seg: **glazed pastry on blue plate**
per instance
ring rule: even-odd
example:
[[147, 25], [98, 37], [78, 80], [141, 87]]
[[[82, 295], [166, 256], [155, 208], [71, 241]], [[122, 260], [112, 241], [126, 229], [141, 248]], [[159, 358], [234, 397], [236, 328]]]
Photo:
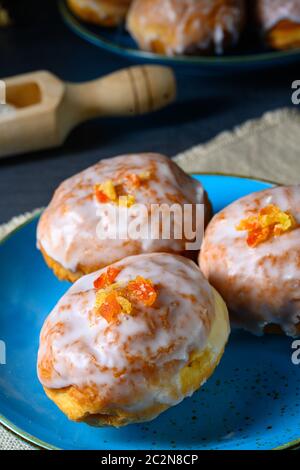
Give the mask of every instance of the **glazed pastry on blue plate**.
[[266, 43], [275, 49], [280, 49], [284, 50], [289, 49], [300, 48], [300, 4], [299, 0], [256, 0], [256, 10], [257, 20], [262, 30]]
[[[50, 203], [41, 216], [37, 231], [37, 242], [47, 264], [60, 279], [67, 279], [73, 282], [81, 276], [106, 266], [127, 256], [152, 252], [170, 252], [190, 255], [186, 250], [186, 231], [182, 230], [182, 237], [174, 237], [178, 228], [198, 225], [200, 231], [204, 220], [197, 220], [196, 205], [203, 205], [206, 219], [210, 217], [210, 205], [205, 191], [200, 182], [185, 173], [167, 157], [157, 154], [147, 153], [121, 156], [104, 160], [64, 181], [57, 189]], [[160, 236], [153, 236], [152, 228], [156, 222], [151, 215], [151, 207], [156, 204], [170, 207], [176, 204], [183, 209], [187, 203], [192, 210], [185, 212], [185, 220], [174, 221], [174, 231], [170, 231], [170, 237], [163, 237], [163, 230], [158, 221], [155, 226]], [[132, 237], [128, 228], [127, 219], [140, 227], [140, 232], [146, 236]], [[138, 211], [139, 205], [144, 207], [145, 211]]]
[[47, 319], [41, 332], [38, 359], [38, 375], [47, 395], [71, 420], [83, 421], [96, 426], [122, 426], [132, 423], [151, 420], [167, 409], [193, 394], [210, 376], [221, 359], [229, 334], [229, 322], [227, 308], [220, 296], [209, 284], [195, 263], [181, 256], [163, 253], [155, 253], [129, 257], [106, 268], [83, 277], [74, 284], [60, 300]]
[[231, 204], [214, 217], [207, 228], [200, 254], [200, 267], [209, 281], [220, 293], [228, 306], [233, 324], [257, 334], [272, 331], [279, 331], [293, 337], [300, 334], [300, 185], [296, 186], [277, 187], [251, 194]]
[[245, 0], [138, 0], [134, 0], [130, 8], [127, 18], [127, 28], [142, 49], [170, 56], [192, 53], [211, 53], [222, 54], [227, 48], [237, 44], [245, 23]]

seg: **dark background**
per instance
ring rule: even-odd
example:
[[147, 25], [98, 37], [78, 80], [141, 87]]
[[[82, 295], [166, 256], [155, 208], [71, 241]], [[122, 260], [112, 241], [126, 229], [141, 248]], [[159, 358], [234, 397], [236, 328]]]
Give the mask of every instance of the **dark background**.
[[[62, 147], [58, 149], [13, 157], [0, 160], [0, 223], [19, 213], [47, 204], [55, 187], [64, 179], [101, 159], [129, 152], [157, 151], [172, 156], [194, 145], [207, 141], [219, 133], [252, 118], [258, 117], [266, 111], [285, 106], [291, 106], [291, 82], [300, 78], [299, 64], [295, 67], [273, 69], [267, 72], [249, 72], [241, 74], [234, 72], [225, 76], [201, 77], [177, 71], [179, 86], [179, 95], [177, 103], [160, 112], [143, 117], [127, 119], [96, 120], [87, 123], [74, 130]], [[77, 82], [89, 80], [129, 65], [128, 60], [106, 53], [80, 39], [64, 25], [57, 11], [55, 0], [36, 1], [32, 0], [6, 1], [13, 13], [14, 26], [0, 29], [0, 78], [35, 70], [48, 69], [65, 80]]]

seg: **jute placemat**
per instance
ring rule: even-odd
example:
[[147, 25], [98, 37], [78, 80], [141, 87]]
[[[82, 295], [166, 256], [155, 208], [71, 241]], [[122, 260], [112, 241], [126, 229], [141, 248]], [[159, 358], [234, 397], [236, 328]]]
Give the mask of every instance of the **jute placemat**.
[[[267, 113], [259, 119], [250, 121], [243, 125], [228, 132], [224, 132], [206, 144], [197, 146], [173, 158], [186, 172], [235, 174], [287, 184], [293, 184], [300, 183], [300, 113], [294, 108], [292, 109], [284, 109]], [[20, 450], [29, 450], [34, 448], [0, 426], [0, 449], [5, 450], [11, 449]], [[8, 233], [28, 220], [40, 210], [34, 211], [14, 218], [7, 224], [0, 226], [0, 240], [4, 238]]]
[[287, 184], [295, 184], [300, 183], [300, 114], [296, 108], [289, 108], [266, 113], [262, 118], [250, 121], [228, 132], [224, 132], [206, 144], [195, 147], [175, 157], [175, 161], [187, 172], [206, 172], [243, 175], [260, 179], [267, 179], [275, 182]]

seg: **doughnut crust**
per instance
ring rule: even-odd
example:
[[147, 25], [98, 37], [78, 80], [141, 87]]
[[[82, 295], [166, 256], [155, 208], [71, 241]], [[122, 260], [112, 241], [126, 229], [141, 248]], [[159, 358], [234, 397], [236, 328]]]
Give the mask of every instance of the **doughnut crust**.
[[[199, 259], [201, 269], [209, 281], [221, 294], [229, 308], [232, 324], [256, 334], [281, 331], [290, 336], [297, 336], [300, 332], [300, 225], [300, 186], [278, 187], [251, 194], [233, 203], [216, 215], [207, 227]], [[296, 225], [291, 229], [277, 236], [272, 236], [256, 246], [250, 246], [247, 242], [247, 233], [236, 229], [242, 221], [251, 217], [270, 205], [274, 205], [292, 216]]]
[[[165, 204], [171, 207], [174, 203], [183, 208], [184, 203], [193, 207], [197, 204], [204, 204], [206, 222], [209, 218], [211, 209], [206, 193], [200, 183], [186, 174], [168, 158], [157, 154], [140, 154], [136, 155], [127, 155], [105, 160], [63, 182], [56, 191], [51, 202], [42, 215], [39, 222], [37, 232], [38, 245], [48, 266], [52, 269], [59, 279], [65, 279], [73, 282], [81, 276], [95, 271], [127, 256], [148, 252], [173, 252], [190, 256], [192, 252], [186, 251], [186, 238], [178, 239], [171, 235], [171, 239], [148, 237], [135, 239], [125, 232], [126, 225], [122, 226], [112, 219], [107, 210], [115, 207], [109, 203], [102, 204], [95, 198], [94, 186], [110, 179], [116, 184], [131, 175], [149, 174], [149, 176], [133, 193], [137, 203], [144, 204], [148, 212], [153, 204]], [[131, 212], [144, 230], [149, 234], [151, 217], [134, 215], [134, 205]], [[104, 231], [108, 226], [110, 231], [102, 238], [98, 236], [99, 227]], [[128, 208], [116, 207], [119, 214], [126, 215]], [[124, 231], [116, 237], [112, 230], [114, 229]], [[196, 215], [191, 213], [191, 223]]]
[[96, 426], [123, 426], [131, 423], [151, 420], [170, 407], [175, 405], [198, 389], [213, 372], [220, 360], [229, 335], [229, 323], [227, 309], [219, 294], [209, 285], [195, 263], [180, 256], [160, 253], [129, 257], [113, 265], [121, 270], [116, 281], [121, 283], [140, 275], [151, 279], [159, 294], [155, 302], [150, 308], [138, 303], [132, 315], [120, 314], [117, 322], [108, 324], [103, 317], [93, 317], [93, 307], [96, 293], [92, 283], [104, 270], [82, 277], [62, 298], [47, 319], [41, 333], [38, 360], [38, 374], [46, 393], [71, 420], [83, 421]]
[[83, 20], [92, 23], [98, 24], [98, 25], [110, 27], [115, 26], [123, 22], [127, 13], [131, 0], [67, 0], [69, 8], [79, 17]]
[[142, 49], [170, 56], [193, 53], [211, 53], [222, 54], [226, 48], [236, 44], [244, 25], [245, 17], [245, 7], [244, 0], [134, 0], [130, 8], [127, 19], [127, 28]]
[[300, 48], [300, 2], [297, 0], [257, 0], [256, 14], [258, 23], [263, 33], [266, 43], [273, 48], [281, 50]]

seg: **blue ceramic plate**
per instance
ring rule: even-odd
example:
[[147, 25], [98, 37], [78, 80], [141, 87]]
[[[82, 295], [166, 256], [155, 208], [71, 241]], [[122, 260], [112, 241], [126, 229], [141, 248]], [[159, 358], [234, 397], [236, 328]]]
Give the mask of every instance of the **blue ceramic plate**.
[[300, 62], [300, 50], [278, 51], [267, 50], [263, 48], [258, 39], [256, 34], [250, 32], [244, 35], [247, 36], [241, 41], [241, 45], [229, 54], [220, 57], [214, 56], [184, 56], [170, 57], [140, 50], [135, 42], [123, 26], [116, 28], [107, 28], [86, 23], [79, 20], [69, 9], [65, 0], [59, 0], [59, 8], [65, 22], [74, 32], [87, 41], [99, 47], [108, 51], [128, 58], [135, 61], [158, 63], [173, 66], [180, 66], [187, 70], [193, 70], [193, 72], [208, 74], [223, 71], [258, 69], [264, 69], [272, 66], [285, 65], [293, 63]]
[[[129, 426], [121, 429], [97, 428], [70, 422], [45, 395], [37, 379], [36, 367], [39, 333], [46, 316], [70, 284], [58, 281], [46, 266], [35, 246], [36, 218], [10, 235], [0, 246], [0, 339], [6, 343], [7, 363], [0, 366], [0, 421], [22, 437], [42, 447], [69, 449], [270, 449], [285, 445], [291, 447], [300, 444], [300, 368], [291, 363], [291, 339], [278, 336], [259, 338], [243, 332], [232, 333], [226, 352], [216, 372], [204, 387], [191, 398], [186, 399], [179, 405], [169, 410], [150, 423]], [[216, 212], [232, 201], [251, 192], [270, 187], [269, 183], [240, 178], [211, 175], [194, 176], [201, 179], [209, 194]]]

